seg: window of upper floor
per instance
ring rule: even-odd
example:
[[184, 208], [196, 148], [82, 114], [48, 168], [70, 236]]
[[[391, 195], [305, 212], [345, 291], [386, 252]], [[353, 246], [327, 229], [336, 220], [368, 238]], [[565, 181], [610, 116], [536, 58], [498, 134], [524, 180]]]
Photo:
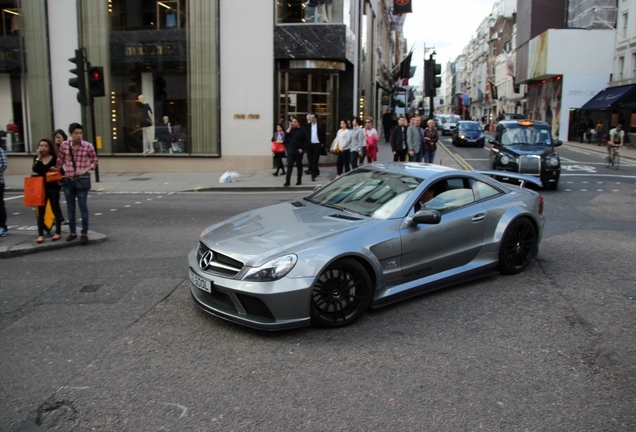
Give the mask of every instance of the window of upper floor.
[[139, 30], [153, 29], [160, 30], [184, 29], [186, 24], [186, 0], [109, 0], [108, 5], [111, 22], [112, 31]]
[[317, 24], [344, 23], [351, 29], [353, 28], [352, 21], [354, 14], [355, 0], [286, 0], [284, 1], [277, 1], [277, 6], [276, 20], [277, 24]]

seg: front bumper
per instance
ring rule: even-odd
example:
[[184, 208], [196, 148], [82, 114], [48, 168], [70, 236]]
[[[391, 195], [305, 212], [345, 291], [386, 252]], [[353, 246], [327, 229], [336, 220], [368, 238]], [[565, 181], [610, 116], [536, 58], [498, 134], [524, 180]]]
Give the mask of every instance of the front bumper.
[[211, 275], [201, 270], [196, 259], [196, 248], [188, 255], [189, 270], [198, 280], [202, 279], [210, 282], [211, 288], [209, 293], [194, 284], [191, 277], [190, 284], [190, 290], [195, 303], [205, 311], [217, 317], [252, 328], [263, 330], [280, 330], [301, 327], [310, 325], [310, 302], [313, 280], [306, 278], [299, 279], [283, 278], [277, 281], [256, 283]]

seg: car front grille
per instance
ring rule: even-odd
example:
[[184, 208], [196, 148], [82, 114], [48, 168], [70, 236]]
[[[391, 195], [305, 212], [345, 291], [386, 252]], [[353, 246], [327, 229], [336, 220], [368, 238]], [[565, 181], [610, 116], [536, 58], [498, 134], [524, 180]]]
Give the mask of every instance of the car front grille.
[[[204, 244], [200, 242], [197, 251], [197, 261], [201, 270], [209, 274], [228, 278], [232, 278], [238, 274], [243, 267], [243, 263], [228, 256], [219, 253], [210, 249]], [[201, 259], [205, 257], [206, 259]]]
[[535, 175], [539, 175], [541, 171], [541, 160], [540, 156], [532, 155], [524, 155], [519, 157], [519, 172], [522, 173]]

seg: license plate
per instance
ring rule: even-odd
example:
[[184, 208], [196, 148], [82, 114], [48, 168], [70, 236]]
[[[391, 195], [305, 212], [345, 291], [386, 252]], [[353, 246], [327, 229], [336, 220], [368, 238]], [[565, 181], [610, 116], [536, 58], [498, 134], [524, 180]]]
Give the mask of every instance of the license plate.
[[211, 294], [212, 288], [213, 283], [209, 281], [204, 279], [193, 273], [193, 272], [190, 268], [189, 273], [189, 278], [192, 284], [198, 288]]
[[470, 142], [475, 142], [476, 140], [476, 138], [467, 138], [467, 141]]

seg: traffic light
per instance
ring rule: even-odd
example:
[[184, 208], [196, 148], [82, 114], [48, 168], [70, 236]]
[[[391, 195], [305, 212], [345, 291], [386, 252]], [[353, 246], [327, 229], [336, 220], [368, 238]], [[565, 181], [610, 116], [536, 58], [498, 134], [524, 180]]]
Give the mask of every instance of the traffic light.
[[434, 97], [436, 93], [437, 88], [441, 87], [441, 65], [435, 62], [435, 60], [431, 58], [431, 59], [425, 61], [425, 86], [426, 96], [430, 97]]
[[99, 66], [91, 66], [88, 70], [89, 85], [88, 86], [90, 94], [94, 97], [101, 97], [105, 96], [105, 87], [104, 80], [103, 67]]
[[77, 76], [69, 79], [69, 85], [78, 89], [77, 98], [78, 102], [83, 106], [88, 106], [88, 100], [86, 90], [85, 70], [84, 65], [84, 58], [82, 50], [77, 49], [75, 52], [75, 57], [69, 59], [69, 61], [75, 64], [75, 68], [69, 71], [73, 74]]

